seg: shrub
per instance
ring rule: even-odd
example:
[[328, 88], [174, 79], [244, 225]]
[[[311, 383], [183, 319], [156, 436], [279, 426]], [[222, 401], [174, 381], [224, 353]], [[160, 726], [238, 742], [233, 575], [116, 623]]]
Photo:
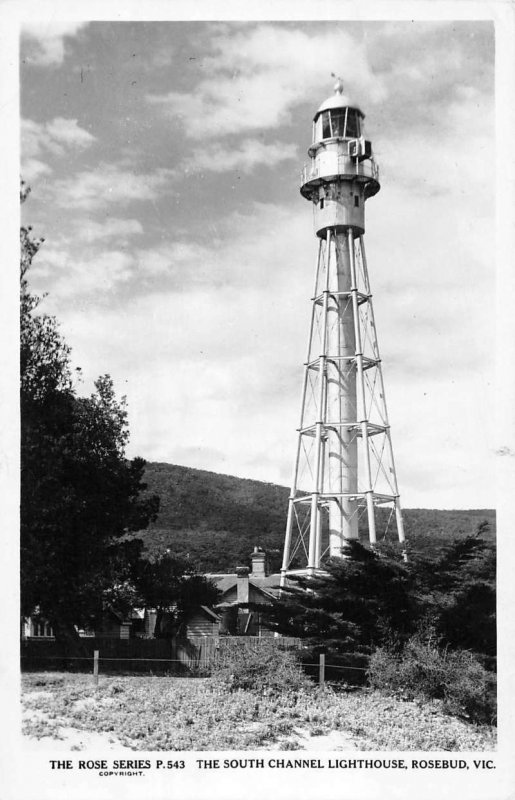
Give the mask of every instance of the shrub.
[[496, 683], [494, 674], [486, 670], [471, 652], [462, 650], [452, 651], [441, 648], [434, 640], [417, 635], [411, 638], [401, 650], [383, 647], [376, 650], [370, 658], [367, 674], [370, 685], [374, 688], [389, 691], [406, 699], [439, 699], [447, 713], [481, 723], [496, 724]]
[[222, 646], [212, 672], [213, 677], [224, 686], [232, 690], [246, 689], [267, 694], [283, 693], [289, 691], [295, 692], [310, 687], [311, 683], [302, 670], [295, 652], [284, 648], [274, 641], [264, 639], [259, 642], [243, 642]]

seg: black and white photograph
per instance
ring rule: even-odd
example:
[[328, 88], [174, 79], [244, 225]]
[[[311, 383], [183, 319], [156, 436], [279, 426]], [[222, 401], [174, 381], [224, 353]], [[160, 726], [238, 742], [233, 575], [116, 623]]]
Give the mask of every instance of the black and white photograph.
[[251, 798], [508, 797], [514, 786], [509, 694], [514, 632], [508, 618], [513, 551], [506, 509], [513, 494], [513, 330], [509, 326], [514, 169], [509, 134], [515, 113], [507, 104], [515, 9], [500, 1], [492, 4], [443, 3], [431, 14], [424, 3], [345, 4], [279, 3], [276, 11], [203, 3], [196, 14], [177, 3], [96, 7], [24, 4], [7, 14], [9, 74], [18, 76], [7, 101], [15, 128], [6, 173], [21, 203], [9, 213], [20, 238], [19, 295], [16, 249], [4, 265], [4, 327], [16, 316], [3, 371], [12, 394], [2, 482], [8, 534], [5, 607], [14, 641], [5, 654], [6, 720], [2, 733], [2, 770], [10, 770], [6, 800], [118, 798]]

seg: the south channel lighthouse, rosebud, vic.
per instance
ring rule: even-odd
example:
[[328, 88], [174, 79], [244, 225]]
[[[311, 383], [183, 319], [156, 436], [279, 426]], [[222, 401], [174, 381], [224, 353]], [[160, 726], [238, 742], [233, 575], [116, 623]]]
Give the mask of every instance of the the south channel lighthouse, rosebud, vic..
[[312, 142], [308, 152], [310, 160], [303, 170], [300, 192], [313, 206], [315, 232], [318, 242], [310, 325], [302, 391], [300, 419], [287, 521], [282, 571], [282, 584], [288, 575], [297, 572], [310, 574], [319, 569], [325, 557], [340, 556], [347, 540], [357, 539], [360, 526], [367, 526], [369, 541], [373, 545], [389, 526], [396, 526], [399, 541], [404, 542], [403, 522], [385, 396], [383, 377], [364, 242], [366, 201], [380, 191], [379, 176], [370, 141], [365, 138], [363, 111], [345, 95], [342, 82], [338, 79], [333, 95], [322, 104], [314, 116]]

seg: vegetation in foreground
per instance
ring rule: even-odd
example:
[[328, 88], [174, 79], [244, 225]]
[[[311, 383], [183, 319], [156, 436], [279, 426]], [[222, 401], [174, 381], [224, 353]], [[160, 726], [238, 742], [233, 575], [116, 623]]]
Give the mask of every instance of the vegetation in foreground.
[[94, 689], [91, 675], [52, 673], [31, 673], [23, 676], [23, 704], [30, 717], [25, 723], [24, 732], [26, 736], [59, 738], [59, 727], [68, 726], [85, 731], [104, 732], [123, 745], [139, 750], [209, 750], [298, 749], [294, 729], [310, 732], [314, 736], [339, 731], [350, 734], [358, 750], [430, 750], [464, 751], [491, 750], [495, 748], [495, 730], [488, 725], [473, 725], [445, 715], [436, 701], [431, 704], [395, 699], [375, 690], [337, 691], [328, 686], [321, 690], [315, 687], [279, 692], [234, 688], [218, 678], [201, 679], [144, 677], [101, 677], [98, 688]]
[[345, 558], [331, 559], [320, 574], [313, 576], [293, 575], [281, 598], [266, 609], [268, 627], [282, 635], [300, 637], [315, 655], [324, 652], [328, 661], [336, 662], [340, 654], [351, 653], [364, 655], [368, 662], [367, 678], [370, 686], [403, 698], [442, 701], [445, 711], [473, 722], [492, 724], [496, 719], [495, 551], [481, 535], [489, 525], [485, 521], [474, 536], [450, 542], [435, 558], [413, 553], [406, 564], [392, 548], [367, 549], [358, 542], [347, 542]]

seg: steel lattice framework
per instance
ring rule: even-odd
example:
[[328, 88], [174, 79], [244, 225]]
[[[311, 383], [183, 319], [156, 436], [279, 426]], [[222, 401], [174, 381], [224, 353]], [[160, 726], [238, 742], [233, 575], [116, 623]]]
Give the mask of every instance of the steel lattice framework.
[[[346, 539], [358, 539], [360, 519], [367, 523], [370, 544], [385, 536], [390, 524], [396, 525], [399, 542], [404, 542], [403, 524], [386, 402], [383, 378], [363, 236], [364, 228], [364, 201], [379, 190], [377, 167], [373, 161], [366, 170], [358, 159], [349, 156], [350, 143], [343, 137], [328, 140], [336, 144], [337, 167], [320, 168], [317, 143], [310, 150], [313, 160], [310, 171], [304, 174], [301, 192], [315, 204], [315, 222], [319, 240], [307, 354], [305, 363], [297, 446], [288, 512], [282, 572], [283, 581], [290, 572], [318, 570], [325, 557], [341, 555]], [[328, 161], [326, 144], [323, 157]]]

